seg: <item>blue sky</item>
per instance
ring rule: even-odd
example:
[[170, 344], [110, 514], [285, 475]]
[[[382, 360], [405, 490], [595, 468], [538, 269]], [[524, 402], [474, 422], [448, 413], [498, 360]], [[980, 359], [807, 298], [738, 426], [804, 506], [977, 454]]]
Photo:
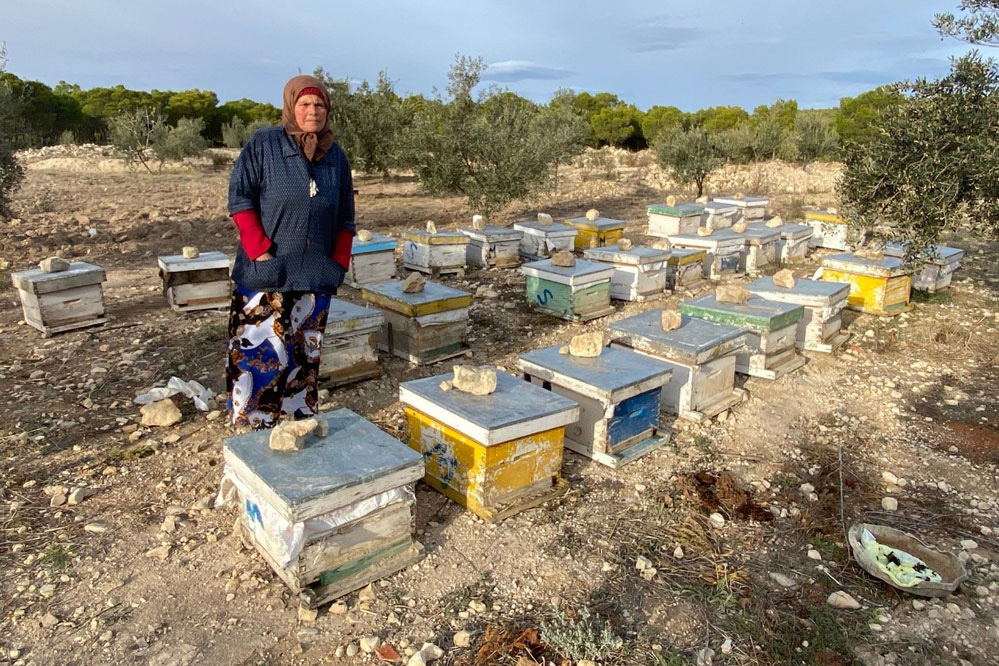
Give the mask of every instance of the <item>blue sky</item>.
[[396, 1], [333, 2], [283, 3], [247, 0], [237, 3], [221, 0], [0, 0], [0, 41], [7, 41], [10, 72], [53, 85], [61, 79], [88, 87], [121, 84], [138, 89], [212, 89], [225, 101], [244, 97], [279, 104], [283, 81], [300, 71], [308, 74], [319, 64], [336, 77], [372, 80], [385, 68], [399, 93], [428, 93], [443, 86], [456, 53], [484, 57], [487, 79], [537, 101], [547, 101], [557, 88], [613, 93], [644, 110], [655, 104], [675, 105], [685, 110], [732, 104], [749, 108], [781, 98], [795, 98], [802, 108], [837, 106], [839, 99], [906, 77], [942, 75], [948, 69], [948, 57], [968, 49], [954, 40], [942, 41], [930, 24], [934, 13], [955, 10], [958, 0], [794, 0], [616, 0]]

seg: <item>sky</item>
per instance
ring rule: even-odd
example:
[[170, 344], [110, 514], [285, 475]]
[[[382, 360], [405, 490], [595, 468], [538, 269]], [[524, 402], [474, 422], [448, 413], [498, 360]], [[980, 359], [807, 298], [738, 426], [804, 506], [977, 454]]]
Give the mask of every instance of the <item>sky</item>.
[[676, 105], [687, 112], [716, 105], [740, 105], [749, 110], [780, 98], [797, 100], [800, 108], [826, 108], [879, 85], [917, 76], [937, 77], [948, 72], [948, 57], [968, 51], [968, 46], [951, 39], [942, 40], [930, 23], [935, 12], [956, 10], [957, 0], [573, 0], [390, 0], [285, 2], [208, 0], [0, 0], [0, 40], [8, 44], [8, 72], [53, 86], [61, 80], [87, 87], [122, 85], [135, 89], [181, 90], [195, 88], [214, 90], [222, 102], [243, 97], [280, 105], [282, 85], [289, 77], [321, 67], [337, 78], [372, 81], [385, 69], [400, 93], [431, 93], [446, 86], [446, 75], [457, 54], [482, 57], [487, 66], [484, 79], [536, 101], [547, 102], [557, 88], [612, 93], [644, 110], [654, 105]]

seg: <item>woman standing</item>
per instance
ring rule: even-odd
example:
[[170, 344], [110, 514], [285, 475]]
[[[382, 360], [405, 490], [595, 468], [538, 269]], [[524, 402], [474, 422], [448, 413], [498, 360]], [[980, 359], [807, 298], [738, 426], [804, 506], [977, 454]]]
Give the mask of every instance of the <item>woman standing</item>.
[[287, 81], [283, 95], [282, 126], [258, 130], [245, 145], [235, 163], [229, 186], [228, 211], [239, 229], [240, 242], [232, 274], [234, 285], [229, 321], [228, 361], [226, 370], [230, 424], [261, 428], [274, 426], [282, 415], [297, 418], [312, 415], [317, 410], [319, 357], [330, 301], [343, 281], [349, 263], [354, 227], [354, 203], [350, 169], [344, 151], [335, 143], [328, 123], [329, 97], [320, 80], [302, 74]]

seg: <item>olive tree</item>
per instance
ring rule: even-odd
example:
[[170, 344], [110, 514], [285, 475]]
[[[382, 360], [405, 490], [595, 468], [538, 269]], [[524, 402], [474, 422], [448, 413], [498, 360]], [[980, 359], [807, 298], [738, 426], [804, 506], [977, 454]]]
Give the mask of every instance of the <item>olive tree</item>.
[[142, 108], [132, 111], [120, 113], [109, 120], [109, 140], [115, 151], [121, 155], [127, 164], [139, 163], [150, 173], [152, 173], [147, 152], [157, 140], [161, 140], [168, 130], [160, 114], [147, 108]]
[[[22, 181], [25, 173], [23, 165], [15, 157], [15, 147], [12, 138], [22, 131], [21, 110], [21, 101], [9, 85], [0, 80], [0, 219], [11, 216], [10, 204], [12, 196]], [[5, 72], [7, 60], [5, 44], [0, 44], [0, 76]]]
[[703, 127], [696, 126], [689, 129], [677, 128], [661, 131], [654, 145], [657, 161], [678, 183], [696, 185], [698, 198], [703, 194], [704, 183], [708, 175], [722, 164], [723, 160], [710, 135]]

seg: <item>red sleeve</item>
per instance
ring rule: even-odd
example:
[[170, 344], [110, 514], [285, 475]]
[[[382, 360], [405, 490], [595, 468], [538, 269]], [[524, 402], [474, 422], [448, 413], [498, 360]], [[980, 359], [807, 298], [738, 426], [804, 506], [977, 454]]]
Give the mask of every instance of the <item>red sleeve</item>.
[[339, 231], [334, 244], [334, 248], [331, 257], [348, 271], [351, 257], [352, 243], [354, 233], [346, 230]]
[[248, 257], [253, 260], [268, 251], [271, 246], [271, 241], [266, 235], [259, 217], [256, 211], [252, 209], [248, 209], [233, 214], [232, 218], [238, 229], [241, 243]]

